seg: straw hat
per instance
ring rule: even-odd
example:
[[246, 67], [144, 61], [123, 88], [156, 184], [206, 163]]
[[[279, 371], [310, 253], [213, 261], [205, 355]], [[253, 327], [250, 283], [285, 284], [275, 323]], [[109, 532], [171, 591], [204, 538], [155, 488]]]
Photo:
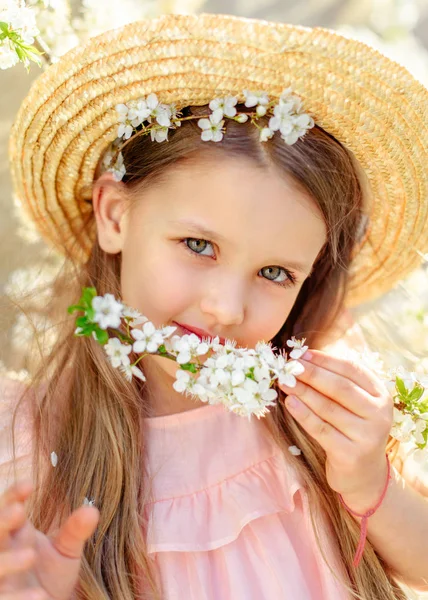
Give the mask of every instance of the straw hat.
[[428, 188], [427, 184], [428, 146], [428, 91], [403, 68], [364, 44], [322, 28], [311, 28], [225, 15], [202, 14], [198, 15], [164, 15], [154, 19], [139, 21], [105, 33], [71, 50], [37, 78], [20, 108], [10, 134], [10, 164], [15, 192], [46, 240], [60, 248], [61, 239], [80, 262], [87, 258], [95, 237], [95, 223], [89, 236], [81, 235], [82, 221], [92, 210], [91, 203], [76, 200], [93, 181], [96, 166], [101, 155], [117, 135], [117, 113], [114, 106], [155, 92], [162, 103], [175, 103], [178, 109], [191, 104], [202, 105], [219, 96], [234, 95], [243, 102], [242, 89], [263, 90], [272, 98], [278, 97], [284, 88], [289, 87], [302, 99], [304, 109], [314, 117], [315, 123], [333, 135], [353, 153], [366, 173], [372, 193], [368, 229], [352, 263], [352, 282], [348, 305], [374, 298], [387, 290], [421, 263], [420, 253], [428, 252]]

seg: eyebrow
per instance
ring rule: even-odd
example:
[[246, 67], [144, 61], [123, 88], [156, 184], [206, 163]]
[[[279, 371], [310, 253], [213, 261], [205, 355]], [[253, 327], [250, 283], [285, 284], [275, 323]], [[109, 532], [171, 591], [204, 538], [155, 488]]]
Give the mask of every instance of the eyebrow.
[[[220, 234], [194, 221], [185, 219], [171, 220], [167, 222], [171, 225], [185, 226], [190, 231], [196, 234], [209, 238], [214, 241], [227, 241], [227, 238]], [[278, 265], [285, 264], [291, 269], [302, 272], [309, 276], [312, 271], [312, 266], [307, 264], [296, 261], [283, 259], [278, 261]]]

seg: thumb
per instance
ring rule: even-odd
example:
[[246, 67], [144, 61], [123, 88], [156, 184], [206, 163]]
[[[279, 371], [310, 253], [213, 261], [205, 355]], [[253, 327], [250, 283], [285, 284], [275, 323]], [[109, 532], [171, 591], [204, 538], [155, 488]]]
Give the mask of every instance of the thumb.
[[89, 537], [93, 534], [99, 521], [100, 514], [97, 508], [92, 506], [82, 506], [72, 513], [61, 527], [57, 533], [52, 536], [50, 540], [52, 545], [59, 553], [68, 558], [80, 558], [82, 554], [85, 543]]

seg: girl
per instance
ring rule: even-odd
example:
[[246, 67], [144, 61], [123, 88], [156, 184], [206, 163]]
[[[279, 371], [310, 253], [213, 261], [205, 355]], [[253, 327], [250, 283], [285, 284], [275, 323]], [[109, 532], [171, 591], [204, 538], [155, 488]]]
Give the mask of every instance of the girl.
[[[24, 393], [11, 382], [3, 383], [4, 411], [15, 411], [12, 427], [18, 437], [13, 462], [16, 486], [8, 463], [2, 466], [0, 599], [21, 598], [132, 600], [136, 598], [277, 600], [404, 599], [401, 582], [420, 590], [427, 587], [428, 506], [423, 494], [408, 485], [386, 456], [393, 402], [382, 382], [371, 371], [322, 351], [347, 303], [355, 303], [382, 293], [418, 263], [416, 250], [427, 250], [426, 113], [427, 93], [407, 72], [364, 45], [327, 32], [221, 15], [174, 16], [133, 24], [105, 34], [68, 53], [37, 80], [20, 109], [11, 134], [10, 155], [15, 189], [45, 237], [67, 257], [52, 309], [62, 316], [84, 286], [95, 286], [100, 296], [109, 292], [159, 325], [174, 325], [179, 333], [236, 340], [237, 345], [250, 348], [263, 339], [284, 350], [291, 335], [306, 336], [311, 350], [300, 359], [305, 368], [294, 389], [279, 385], [279, 401], [263, 419], [246, 420], [218, 405], [208, 405], [173, 389], [176, 365], [158, 356], [145, 356], [142, 365], [146, 380], [127, 380], [108, 360], [94, 338], [76, 339], [74, 322], [62, 319], [60, 339]], [[369, 538], [357, 562], [355, 552], [366, 521]]]

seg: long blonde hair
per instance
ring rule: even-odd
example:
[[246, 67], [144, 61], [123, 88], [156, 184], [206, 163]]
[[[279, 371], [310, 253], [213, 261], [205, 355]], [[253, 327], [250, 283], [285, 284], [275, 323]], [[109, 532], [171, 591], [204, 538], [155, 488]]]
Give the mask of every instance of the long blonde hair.
[[[120, 274], [121, 256], [104, 253], [95, 240], [89, 260], [83, 266], [75, 264], [64, 248], [66, 262], [55, 283], [49, 314], [57, 316], [58, 340], [51, 351], [41, 357], [26, 393], [17, 406], [17, 410], [27, 396], [33, 397], [34, 443], [33, 475], [35, 488], [29, 509], [30, 519], [39, 530], [47, 533], [82, 503], [85, 497], [94, 498], [101, 514], [99, 526], [85, 548], [77, 596], [86, 600], [147, 598], [158, 600], [164, 597], [146, 545], [148, 514], [145, 507], [152, 499], [145, 458], [145, 443], [142, 419], [150, 414], [141, 381], [129, 382], [106, 360], [104, 350], [91, 338], [76, 338], [74, 319], [67, 315], [66, 307], [79, 299], [82, 286], [95, 286], [99, 294], [111, 293], [120, 298]], [[312, 275], [305, 281], [289, 316], [272, 343], [282, 349], [290, 335], [305, 335], [311, 347], [319, 347], [342, 309], [348, 286], [348, 273], [353, 249], [357, 243], [365, 198], [364, 189], [355, 159], [333, 136], [316, 126], [294, 145], [288, 146], [276, 135], [267, 142], [260, 144], [256, 128], [248, 123], [228, 122], [226, 135], [220, 144], [201, 142], [199, 128], [191, 119], [169, 135], [169, 142], [153, 143], [148, 136], [137, 136], [123, 151], [127, 173], [123, 181], [130, 202], [136, 202], [145, 186], [154, 185], [179, 163], [190, 162], [198, 157], [243, 156], [261, 170], [272, 165], [313, 198], [323, 214], [328, 232], [328, 239], [317, 260]], [[394, 580], [390, 569], [367, 540], [363, 558], [357, 569], [352, 563], [360, 532], [359, 524], [341, 505], [337, 495], [328, 485], [325, 472], [325, 452], [284, 409], [280, 401], [266, 420], [266, 426], [304, 481], [308, 494], [314, 528], [317, 536], [317, 515], [322, 514], [330, 523], [346, 575], [344, 583], [357, 599], [404, 600], [406, 596]], [[49, 469], [49, 455], [53, 448], [60, 458], [61, 468]], [[94, 216], [90, 213], [85, 227], [95, 236]], [[297, 459], [287, 451], [291, 444], [303, 450]], [[199, 114], [203, 107], [186, 107], [184, 114]], [[80, 200], [91, 202], [92, 190], [83, 190]]]

